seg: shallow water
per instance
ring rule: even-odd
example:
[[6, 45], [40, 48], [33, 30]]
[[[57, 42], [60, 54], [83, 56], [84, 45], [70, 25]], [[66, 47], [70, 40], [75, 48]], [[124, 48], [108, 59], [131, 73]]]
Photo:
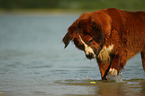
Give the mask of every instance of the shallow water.
[[[128, 62], [123, 72], [122, 77], [122, 82], [117, 83], [113, 81], [102, 81], [100, 77], [99, 69], [95, 60], [90, 61], [86, 59], [84, 53], [76, 49], [72, 43], [67, 49], [64, 49], [64, 45], [61, 40], [67, 31], [67, 29], [73, 21], [77, 19], [80, 14], [72, 16], [73, 15], [62, 15], [58, 16], [54, 15], [38, 15], [12, 14], [0, 14], [0, 96], [62, 96], [108, 96], [145, 96], [145, 73], [142, 68], [140, 56], [139, 54], [130, 60]], [[91, 84], [90, 82], [96, 82], [95, 84]]]

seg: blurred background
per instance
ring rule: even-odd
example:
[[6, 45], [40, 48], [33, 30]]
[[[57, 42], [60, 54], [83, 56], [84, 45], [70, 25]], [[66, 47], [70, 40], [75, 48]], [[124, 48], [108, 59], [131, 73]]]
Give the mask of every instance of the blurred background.
[[107, 8], [115, 8], [131, 10], [143, 10], [145, 9], [144, 4], [145, 6], [145, 0], [0, 0], [0, 8], [3, 9], [9, 10], [20, 9], [65, 9], [69, 10], [67, 9], [76, 10], [95, 10]]
[[[111, 96], [137, 96], [144, 96], [145, 92], [145, 73], [143, 70], [141, 63], [140, 54], [128, 61], [128, 63], [125, 67], [125, 71], [123, 71], [122, 80], [127, 83], [119, 83], [105, 82], [101, 81], [99, 69], [97, 65], [96, 60], [91, 60], [86, 59], [84, 52], [78, 50], [71, 42], [65, 50], [64, 45], [62, 41], [63, 36], [67, 33], [67, 28], [84, 12], [96, 11], [100, 9], [111, 8], [116, 8], [120, 9], [133, 11], [140, 10], [145, 10], [145, 0], [0, 0], [0, 96], [62, 96], [66, 95], [73, 96], [108, 96], [108, 94]], [[92, 87], [91, 81], [96, 81], [96, 85]], [[108, 88], [108, 91], [105, 89]]]

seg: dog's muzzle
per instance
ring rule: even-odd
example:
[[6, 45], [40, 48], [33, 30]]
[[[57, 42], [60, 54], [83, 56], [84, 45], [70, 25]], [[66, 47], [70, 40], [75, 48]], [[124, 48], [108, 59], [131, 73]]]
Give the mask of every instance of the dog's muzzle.
[[91, 60], [92, 59], [96, 57], [97, 56], [93, 53], [88, 53], [90, 54], [86, 54], [86, 57]]

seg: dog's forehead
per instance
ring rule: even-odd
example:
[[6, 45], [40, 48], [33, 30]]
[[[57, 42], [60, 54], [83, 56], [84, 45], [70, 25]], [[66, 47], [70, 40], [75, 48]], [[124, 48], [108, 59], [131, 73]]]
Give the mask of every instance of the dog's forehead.
[[73, 42], [75, 42], [75, 44], [84, 44], [85, 40], [84, 42], [84, 37], [82, 35], [78, 34], [77, 33], [74, 37]]
[[92, 39], [91, 35], [90, 35], [87, 33], [82, 32], [80, 35], [81, 39], [84, 41], [90, 41], [88, 40]]

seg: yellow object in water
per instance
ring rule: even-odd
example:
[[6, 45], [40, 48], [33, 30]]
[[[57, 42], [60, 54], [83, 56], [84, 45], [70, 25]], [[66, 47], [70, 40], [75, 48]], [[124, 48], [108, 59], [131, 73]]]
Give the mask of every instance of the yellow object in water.
[[90, 84], [96, 84], [96, 82], [90, 82]]

